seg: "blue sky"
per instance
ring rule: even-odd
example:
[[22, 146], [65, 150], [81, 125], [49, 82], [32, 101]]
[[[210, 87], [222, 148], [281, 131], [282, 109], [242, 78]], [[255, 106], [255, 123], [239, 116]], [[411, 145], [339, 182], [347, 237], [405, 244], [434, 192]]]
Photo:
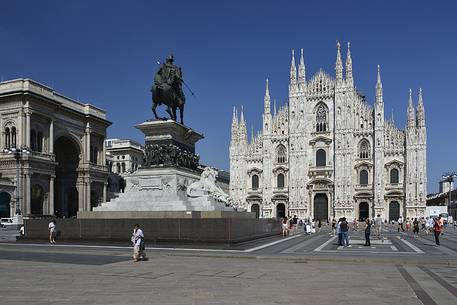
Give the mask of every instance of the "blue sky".
[[409, 87], [417, 94], [418, 88], [423, 88], [428, 130], [428, 182], [430, 192], [437, 191], [437, 182], [444, 171], [457, 170], [455, 154], [457, 146], [457, 17], [457, 1], [242, 1], [133, 1], [2, 1], [0, 8], [0, 76], [3, 80], [21, 77], [33, 78], [68, 96], [94, 104], [108, 111], [108, 117], [113, 123], [108, 132], [110, 137], [142, 139], [141, 133], [132, 126], [152, 117], [149, 91], [156, 68], [155, 60], [162, 60], [171, 51], [178, 65], [182, 66], [185, 80], [196, 93], [196, 98], [187, 97], [185, 122], [206, 136], [197, 147], [203, 162], [227, 169], [232, 107], [243, 105], [249, 128], [260, 129], [265, 77], [270, 78], [270, 93], [279, 105], [286, 102], [291, 49], [304, 49], [308, 80], [320, 67], [334, 76], [335, 41], [351, 42], [355, 85], [366, 94], [370, 103], [374, 101], [377, 63], [381, 65], [386, 117], [393, 115], [398, 127], [404, 128]]

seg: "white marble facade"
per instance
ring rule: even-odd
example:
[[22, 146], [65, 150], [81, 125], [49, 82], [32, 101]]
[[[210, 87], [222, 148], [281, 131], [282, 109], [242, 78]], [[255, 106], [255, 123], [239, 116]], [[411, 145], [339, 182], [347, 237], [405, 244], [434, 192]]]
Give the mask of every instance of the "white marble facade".
[[271, 102], [267, 80], [263, 114], [263, 130], [248, 141], [247, 129], [242, 108], [240, 115], [234, 108], [231, 132], [230, 157], [230, 195], [235, 205], [257, 212], [260, 217], [278, 217], [289, 215], [322, 219], [342, 216], [362, 219], [380, 214], [387, 219], [395, 219], [400, 215], [407, 217], [423, 216], [425, 209], [427, 176], [426, 171], [426, 129], [422, 90], [418, 91], [418, 105], [414, 109], [411, 89], [409, 93], [409, 101], [404, 103], [407, 110], [407, 122], [405, 130], [397, 128], [392, 119], [385, 120], [383, 92], [379, 65], [376, 84], [374, 105], [369, 105], [364, 95], [357, 90], [352, 73], [352, 62], [349, 43], [344, 67], [338, 42], [334, 77], [321, 70], [307, 80], [302, 49], [297, 71], [293, 50], [290, 70], [289, 97], [287, 104], [271, 111]]

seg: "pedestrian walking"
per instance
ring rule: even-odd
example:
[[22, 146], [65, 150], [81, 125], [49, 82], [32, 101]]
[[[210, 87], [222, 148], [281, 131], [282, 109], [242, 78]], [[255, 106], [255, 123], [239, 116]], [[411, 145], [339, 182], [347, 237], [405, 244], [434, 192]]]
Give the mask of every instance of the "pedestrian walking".
[[332, 229], [331, 236], [335, 236], [336, 232], [336, 223], [337, 223], [335, 219], [333, 217], [332, 222]]
[[51, 244], [55, 244], [56, 243], [55, 239], [56, 235], [56, 222], [57, 221], [53, 220], [48, 224], [49, 237], [49, 241]]
[[342, 218], [339, 218], [338, 222], [336, 226], [336, 232], [338, 236], [338, 245], [340, 246], [344, 245], [342, 243], [342, 237], [341, 226]]
[[406, 219], [406, 232], [409, 232], [411, 227], [411, 223], [409, 217]]
[[404, 221], [402, 216], [400, 216], [398, 220], [398, 231], [399, 233], [401, 228], [402, 232], [406, 231], [404, 229], [403, 223]]
[[440, 242], [439, 237], [442, 231], [441, 218], [441, 216], [438, 216], [438, 217], [434, 219], [433, 232], [434, 230], [435, 242], [438, 247], [440, 244]]
[[340, 225], [340, 229], [342, 234], [342, 243], [344, 247], [350, 247], [349, 243], [349, 239], [348, 232], [349, 226], [347, 221], [345, 217], [343, 217]]
[[321, 231], [322, 223], [320, 219], [318, 219], [317, 222], [318, 222], [317, 226], [318, 228], [318, 232], [320, 232]]
[[296, 233], [297, 230], [298, 218], [296, 215], [294, 215], [291, 221], [292, 225], [291, 223], [291, 231], [292, 235]]
[[282, 221], [282, 236], [285, 237], [288, 235], [288, 220], [287, 216], [285, 216]]
[[145, 249], [144, 234], [139, 225], [140, 224], [135, 224], [134, 226], [131, 240], [133, 244], [133, 260], [134, 262], [138, 262], [140, 260], [146, 260]]
[[415, 237], [417, 236], [418, 238], [419, 232], [419, 222], [417, 218], [414, 218], [413, 225], [413, 236]]
[[371, 232], [371, 228], [372, 224], [368, 218], [365, 221], [365, 246], [371, 246], [370, 237]]
[[356, 218], [354, 218], [353, 223], [352, 229], [353, 231], [357, 231], [358, 227], [358, 222]]

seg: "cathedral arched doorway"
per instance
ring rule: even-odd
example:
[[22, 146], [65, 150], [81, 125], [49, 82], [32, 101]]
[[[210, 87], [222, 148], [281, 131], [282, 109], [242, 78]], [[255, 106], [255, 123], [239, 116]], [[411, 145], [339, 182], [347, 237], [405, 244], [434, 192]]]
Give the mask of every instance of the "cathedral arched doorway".
[[78, 194], [76, 186], [77, 178], [77, 169], [79, 165], [79, 155], [80, 151], [78, 145], [70, 137], [62, 136], [55, 141], [54, 148], [57, 163], [56, 170], [56, 174], [54, 190], [54, 199], [55, 215], [59, 217], [71, 217], [76, 216], [78, 209]]
[[366, 202], [361, 202], [359, 205], [359, 221], [365, 221], [368, 217], [369, 219], [369, 204]]
[[11, 207], [10, 203], [11, 201], [11, 197], [9, 193], [5, 192], [1, 192], [0, 195], [0, 218], [10, 218], [11, 216]]
[[326, 194], [316, 194], [314, 198], [314, 219], [319, 219], [322, 221], [326, 221], [328, 218], [328, 198]]
[[43, 213], [44, 194], [44, 190], [43, 189], [40, 185], [36, 184], [32, 186], [31, 191], [31, 214], [38, 215], [42, 215]]
[[95, 191], [91, 191], [90, 204], [91, 202], [91, 211], [94, 207], [98, 207], [99, 205], [99, 194]]
[[286, 215], [286, 209], [285, 204], [281, 203], [279, 203], [278, 205], [277, 203], [276, 210], [276, 217], [279, 218], [284, 218]]
[[260, 208], [259, 204], [255, 203], [251, 205], [251, 212], [255, 213], [257, 219], [258, 218], [260, 217]]
[[395, 220], [396, 222], [400, 216], [400, 205], [397, 201], [393, 201], [389, 203], [389, 221]]

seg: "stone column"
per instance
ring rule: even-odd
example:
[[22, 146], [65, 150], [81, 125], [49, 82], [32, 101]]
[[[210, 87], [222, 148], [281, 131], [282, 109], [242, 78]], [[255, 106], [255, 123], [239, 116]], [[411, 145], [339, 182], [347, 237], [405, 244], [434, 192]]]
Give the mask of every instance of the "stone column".
[[100, 162], [101, 162], [100, 164], [104, 166], [108, 165], [106, 163], [106, 150], [105, 139], [107, 138], [104, 138], [102, 142], [103, 147], [102, 150], [102, 156]]
[[49, 153], [52, 154], [54, 153], [53, 147], [54, 143], [54, 122], [51, 118], [50, 122], [49, 133]]
[[91, 135], [91, 130], [90, 125], [91, 124], [87, 123], [86, 128], [86, 136], [85, 134], [86, 142], [86, 160], [89, 164], [90, 160], [90, 153]]
[[24, 113], [26, 113], [26, 120], [25, 137], [25, 144], [29, 149], [30, 147], [30, 140], [31, 126], [30, 119], [32, 111], [28, 110]]
[[25, 177], [23, 185], [23, 189], [24, 199], [23, 205], [25, 209], [24, 215], [29, 215], [31, 212], [31, 181], [30, 173], [25, 173]]
[[85, 184], [86, 192], [86, 198], [85, 211], [90, 211], [91, 207], [91, 184], [90, 179], [87, 179], [87, 182]]
[[77, 187], [76, 185], [78, 192], [78, 211], [82, 211], [84, 210], [85, 196], [85, 184], [82, 182], [77, 182]]
[[49, 191], [49, 215], [54, 215], [55, 208], [54, 207], [54, 182], [55, 176], [51, 176], [50, 178]]
[[107, 191], [108, 183], [106, 182], [104, 182], [103, 191], [103, 195], [102, 202], [106, 202], [107, 200]]

